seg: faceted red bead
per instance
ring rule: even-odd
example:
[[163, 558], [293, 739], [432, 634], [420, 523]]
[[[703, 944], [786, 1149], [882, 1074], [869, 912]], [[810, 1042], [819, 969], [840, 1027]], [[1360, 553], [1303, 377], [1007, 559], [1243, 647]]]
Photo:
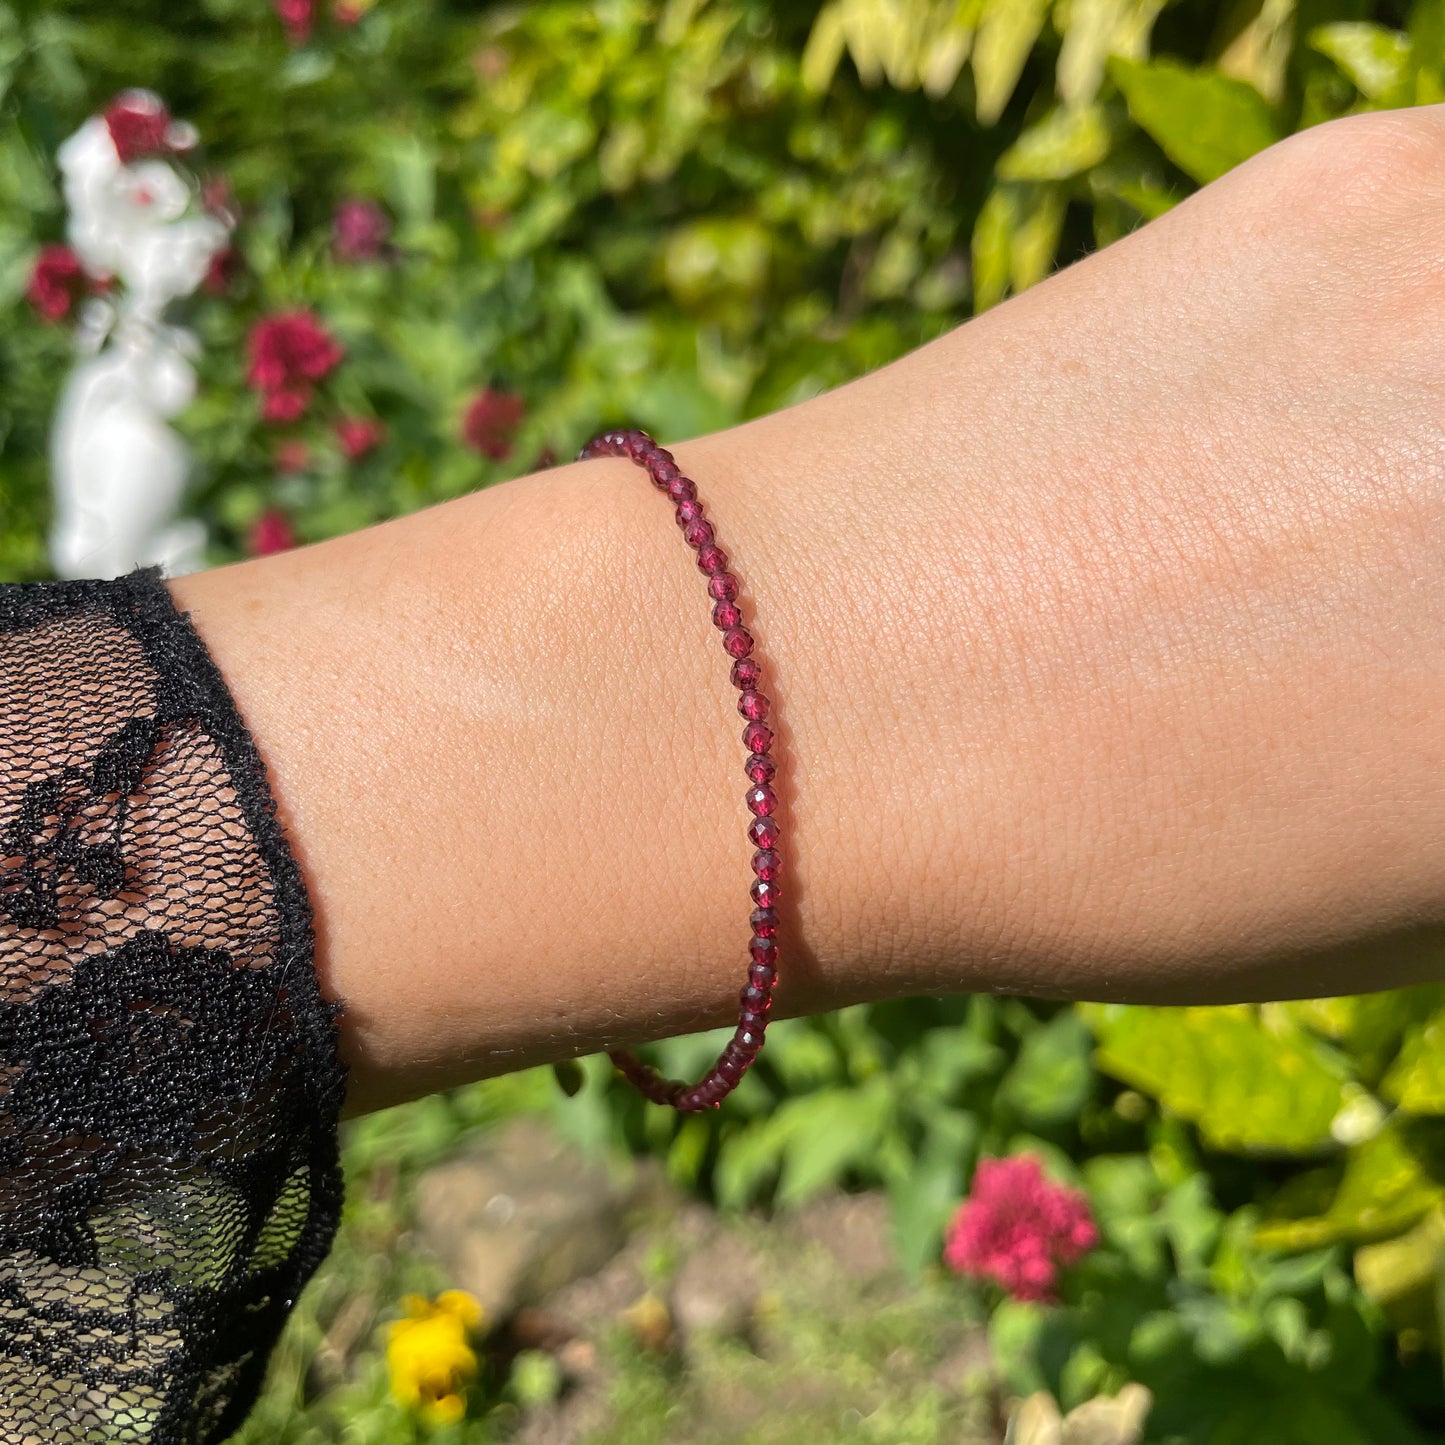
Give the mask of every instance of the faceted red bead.
[[749, 971], [749, 986], [770, 992], [776, 980], [776, 967], [772, 964], [753, 963]]
[[704, 518], [704, 510], [702, 504], [694, 500], [684, 500], [679, 502], [675, 510], [676, 520], [679, 526], [685, 528]]
[[[753, 651], [754, 643], [752, 636], [747, 630], [739, 626], [728, 630], [723, 637], [723, 649], [736, 660], [746, 657]], [[700, 556], [698, 565], [702, 565]]]
[[752, 867], [756, 876], [767, 882], [774, 882], [781, 872], [781, 857], [775, 849], [760, 849], [753, 854]]
[[654, 482], [663, 489], [667, 489], [671, 483], [679, 479], [681, 475], [675, 463], [664, 455], [660, 455], [649, 465], [649, 472]]
[[747, 762], [743, 763], [743, 770], [754, 783], [771, 783], [778, 773], [778, 765], [765, 753], [749, 753]]
[[700, 570], [707, 574], [717, 573], [726, 569], [728, 559], [726, 553], [714, 543], [701, 548], [698, 554], [697, 563]]
[[775, 938], [754, 936], [750, 940], [749, 947], [750, 955], [755, 963], [766, 964], [775, 964], [778, 956], [778, 950]]
[[714, 531], [710, 523], [702, 518], [689, 524], [684, 528], [683, 535], [684, 539], [689, 546], [695, 549], [700, 549], [708, 546], [714, 541]]
[[761, 1050], [765, 1039], [766, 1020], [753, 1020], [749, 1015], [741, 1019], [735, 1038], [739, 1046], [754, 1055]]
[[760, 907], [775, 907], [778, 899], [778, 889], [774, 882], [756, 878], [750, 888], [750, 894], [755, 904]]
[[733, 601], [738, 595], [739, 587], [736, 577], [726, 571], [714, 574], [710, 577], [707, 586], [709, 595], [716, 600]]
[[750, 811], [759, 816], [770, 816], [775, 812], [778, 800], [774, 791], [767, 783], [750, 788], [745, 795], [745, 802]]
[[739, 1002], [742, 1010], [760, 1016], [765, 1016], [772, 1006], [770, 991], [747, 984], [740, 993]]
[[768, 715], [770, 703], [768, 698], [760, 692], [749, 690], [742, 693], [738, 703], [738, 710], [746, 719], [762, 722]]
[[655, 442], [644, 433], [634, 431], [620, 434], [621, 448], [632, 460], [642, 462], [648, 454], [658, 450]]
[[775, 909], [762, 907], [758, 907], [753, 910], [750, 916], [750, 922], [755, 936], [766, 938], [774, 938], [778, 928], [778, 915]]
[[680, 504], [686, 501], [695, 501], [697, 494], [696, 484], [690, 479], [682, 476], [677, 476], [669, 482], [667, 489], [670, 500]]
[[773, 732], [762, 722], [750, 722], [744, 730], [742, 740], [751, 753], [766, 754], [771, 747], [773, 740]]
[[761, 679], [761, 667], [756, 659], [744, 656], [733, 663], [730, 675], [733, 685], [743, 690], [753, 689]]
[[715, 602], [712, 614], [713, 624], [720, 629], [725, 630], [737, 627], [741, 622], [741, 611], [734, 602], [720, 601]]
[[714, 1072], [730, 1086], [735, 1086], [741, 1080], [746, 1068], [744, 1061], [736, 1056], [725, 1055], [719, 1061]]
[[780, 840], [781, 830], [776, 820], [767, 816], [755, 816], [749, 826], [747, 835], [756, 848], [775, 848]]

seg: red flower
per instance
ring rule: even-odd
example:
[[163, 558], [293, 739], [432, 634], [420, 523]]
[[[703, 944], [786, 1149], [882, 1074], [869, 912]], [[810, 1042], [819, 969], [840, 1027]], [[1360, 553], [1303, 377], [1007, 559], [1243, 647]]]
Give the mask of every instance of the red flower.
[[34, 264], [27, 289], [27, 298], [36, 311], [48, 321], [56, 322], [68, 315], [75, 303], [86, 289], [87, 281], [78, 258], [68, 246], [54, 244], [43, 247]]
[[306, 442], [298, 438], [292, 438], [281, 442], [275, 449], [275, 460], [278, 470], [284, 474], [294, 474], [305, 470], [310, 465], [310, 450]]
[[504, 459], [511, 453], [512, 439], [525, 414], [525, 405], [520, 395], [486, 388], [469, 404], [463, 420], [463, 436], [468, 445], [496, 461]]
[[312, 397], [312, 388], [307, 384], [303, 383], [296, 386], [279, 388], [265, 393], [261, 410], [263, 420], [271, 424], [282, 425], [297, 421], [306, 412]]
[[229, 245], [223, 250], [214, 254], [209, 263], [207, 273], [202, 282], [202, 287], [208, 294], [219, 295], [228, 291], [240, 272], [242, 259], [238, 249]]
[[145, 91], [126, 91], [115, 99], [103, 114], [113, 144], [122, 164], [153, 155], [168, 153], [172, 148], [169, 140], [172, 118], [165, 104], [157, 97]]
[[333, 220], [333, 242], [336, 253], [342, 260], [353, 262], [379, 259], [390, 232], [390, 222], [384, 211], [374, 202], [362, 199], [350, 199], [338, 205]]
[[343, 450], [348, 459], [353, 462], [362, 459], [382, 443], [386, 434], [385, 426], [377, 419], [353, 417], [341, 417], [335, 424], [336, 432]]
[[253, 327], [249, 339], [250, 362], [247, 383], [263, 395], [262, 415], [267, 422], [280, 423], [297, 420], [309, 406], [314, 382], [327, 376], [343, 359], [344, 352], [310, 311], [293, 311], [264, 318]]
[[959, 1207], [947, 1232], [944, 1254], [946, 1264], [960, 1274], [995, 1281], [1017, 1300], [1052, 1301], [1059, 1268], [1074, 1264], [1098, 1243], [1099, 1236], [1085, 1195], [1046, 1179], [1035, 1156], [1027, 1154], [1007, 1158], [982, 1160], [976, 1169], [970, 1197]]
[[247, 544], [249, 555], [256, 557], [263, 557], [293, 548], [296, 544], [296, 539], [289, 520], [285, 513], [276, 508], [271, 508], [263, 512], [253, 525], [248, 535]]
[[274, 7], [292, 45], [303, 45], [310, 38], [314, 17], [314, 0], [274, 0]]

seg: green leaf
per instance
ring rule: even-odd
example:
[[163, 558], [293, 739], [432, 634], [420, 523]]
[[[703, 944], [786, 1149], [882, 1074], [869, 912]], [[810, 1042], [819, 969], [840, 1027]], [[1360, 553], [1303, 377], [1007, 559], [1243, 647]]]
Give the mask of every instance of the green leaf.
[[1445, 1211], [1435, 1210], [1402, 1236], [1358, 1248], [1353, 1259], [1354, 1276], [1363, 1292], [1386, 1310], [1396, 1327], [1414, 1328], [1434, 1334], [1438, 1345], [1439, 1326], [1435, 1306], [1437, 1282], [1445, 1265]]
[[1294, 36], [1296, 0], [1239, 0], [1222, 15], [1222, 30], [1230, 36], [1216, 56], [1217, 67], [1222, 73], [1247, 82], [1273, 103], [1280, 100]]
[[1062, 188], [1043, 184], [1003, 182], [992, 191], [980, 211], [972, 239], [975, 313], [984, 311], [1001, 300], [1009, 290], [1022, 291], [1048, 273], [1056, 253], [1067, 202]]
[[1098, 1065], [1197, 1125], [1210, 1144], [1227, 1150], [1307, 1153], [1332, 1144], [1331, 1124], [1347, 1100], [1348, 1069], [1341, 1054], [1312, 1037], [1286, 1016], [1272, 1016], [1268, 1025], [1260, 1009], [1249, 1007], [1160, 1009], [1092, 1006], [1082, 1010], [1099, 1039]]
[[1367, 22], [1343, 21], [1315, 27], [1309, 34], [1307, 43], [1313, 49], [1329, 58], [1350, 80], [1364, 97], [1375, 100], [1400, 87], [1406, 79], [1411, 50], [1409, 39], [1403, 33]]
[[1060, 98], [1070, 107], [1091, 103], [1099, 89], [1109, 55], [1137, 58], [1144, 54], [1152, 27], [1164, 0], [1074, 0], [1064, 12], [1064, 35], [1056, 70], [1056, 85]]
[[1052, 269], [1057, 253], [1067, 206], [1067, 196], [1061, 186], [1031, 186], [1032, 195], [1013, 237], [1010, 279], [1014, 293], [1021, 292], [1046, 277]]
[[1048, 1387], [1048, 1382], [1041, 1367], [1039, 1346], [1049, 1318], [1049, 1311], [1040, 1305], [1005, 1298], [993, 1311], [988, 1322], [988, 1339], [991, 1353], [1002, 1377], [1014, 1395], [1022, 1397]]
[[1004, 185], [995, 188], [988, 196], [978, 214], [972, 237], [972, 264], [975, 314], [981, 313], [1001, 301], [1007, 293], [1011, 266], [1013, 237], [1018, 225], [1019, 202], [1016, 188]]
[[906, 1270], [919, 1271], [937, 1258], [945, 1226], [962, 1198], [977, 1149], [980, 1130], [976, 1116], [936, 1106], [927, 1112], [925, 1138], [906, 1168], [891, 1178], [889, 1191], [893, 1209], [893, 1230], [900, 1262]]
[[1181, 1279], [1203, 1279], [1207, 1274], [1208, 1266], [1220, 1237], [1223, 1220], [1211, 1197], [1209, 1181], [1204, 1174], [1196, 1174], [1169, 1192], [1160, 1211], [1160, 1219], [1174, 1255], [1176, 1268]]
[[769, 1180], [776, 1174], [784, 1141], [770, 1120], [734, 1129], [725, 1135], [714, 1178], [714, 1186], [718, 1202], [725, 1208], [741, 1208], [754, 1200]]
[[1403, 98], [1406, 103], [1429, 104], [1445, 98], [1445, 0], [1417, 0], [1410, 8], [1407, 23], [1407, 33], [1410, 45], [1409, 72], [1414, 85], [1406, 87], [1407, 94]]
[[1392, 1068], [1381, 1086], [1386, 1097], [1398, 1103], [1401, 1108], [1413, 1114], [1445, 1114], [1445, 1009], [1442, 1009], [1410, 1031]]
[[1251, 85], [1207, 69], [1193, 69], [1166, 58], [1143, 63], [1119, 58], [1109, 61], [1109, 73], [1124, 95], [1132, 118], [1154, 139], [1174, 163], [1201, 184], [1208, 183], [1279, 138], [1281, 131], [1269, 104]]
[[1064, 1011], [1026, 1035], [1015, 1063], [999, 1086], [998, 1101], [1012, 1106], [1030, 1127], [1043, 1128], [1075, 1119], [1093, 1092], [1095, 1074], [1091, 1058], [1092, 1039], [1087, 1025], [1072, 1009]]
[[1114, 134], [1108, 113], [1101, 105], [1072, 110], [1058, 107], [1021, 134], [1018, 140], [999, 158], [995, 170], [1000, 180], [1062, 180], [1078, 174], [1102, 161], [1108, 154]]
[[711, 1131], [707, 1120], [694, 1115], [685, 1119], [680, 1125], [666, 1152], [666, 1167], [669, 1178], [682, 1188], [691, 1189], [696, 1187], [710, 1145]]
[[669, 239], [662, 258], [664, 280], [673, 294], [683, 306], [695, 305], [719, 293], [757, 293], [767, 277], [770, 254], [770, 237], [766, 230], [749, 219], [718, 219], [696, 222], [679, 228]]
[[845, 35], [842, 4], [835, 0], [833, 4], [825, 6], [817, 15], [804, 50], [801, 63], [801, 80], [806, 89], [819, 93], [826, 91], [831, 84], [845, 50]]
[[1409, 1227], [1445, 1199], [1445, 1189], [1430, 1176], [1398, 1120], [1375, 1137], [1351, 1151], [1341, 1184], [1327, 1212], [1317, 1217], [1292, 1220], [1267, 1220], [1255, 1231], [1255, 1241], [1260, 1247], [1293, 1250], [1313, 1248], [1345, 1239], [1377, 1239]]
[[829, 1185], [840, 1183], [851, 1168], [867, 1165], [878, 1148], [881, 1134], [892, 1109], [892, 1092], [887, 1077], [880, 1075], [859, 1088], [837, 1087], [820, 1089], [782, 1102], [768, 1119], [727, 1135], [717, 1168], [716, 1185], [719, 1201], [729, 1207], [739, 1207], [753, 1200], [776, 1171], [779, 1203], [796, 1204]]
[[823, 1090], [783, 1104], [774, 1116], [774, 1124], [787, 1135], [778, 1192], [779, 1203], [796, 1205], [829, 1185], [840, 1184], [851, 1167], [865, 1165], [877, 1149], [879, 1138], [893, 1105], [887, 1077], [877, 1076], [861, 1088]]
[[981, 124], [992, 125], [998, 120], [1012, 95], [1032, 48], [1039, 37], [1049, 8], [1049, 0], [989, 0], [980, 20], [973, 47], [972, 66], [975, 82], [977, 118]]

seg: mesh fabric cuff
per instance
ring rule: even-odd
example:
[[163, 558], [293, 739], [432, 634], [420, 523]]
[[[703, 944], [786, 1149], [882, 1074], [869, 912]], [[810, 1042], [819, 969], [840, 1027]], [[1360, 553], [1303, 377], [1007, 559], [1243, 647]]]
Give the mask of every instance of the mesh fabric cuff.
[[342, 1006], [322, 999], [314, 970], [312, 914], [300, 873], [281, 830], [259, 755], [210, 656], [153, 566], [115, 580], [0, 585], [0, 1440], [201, 1445], [232, 1433], [254, 1401], [271, 1348], [297, 1295], [331, 1246], [342, 1200], [336, 1129], [346, 1083], [335, 1031]]

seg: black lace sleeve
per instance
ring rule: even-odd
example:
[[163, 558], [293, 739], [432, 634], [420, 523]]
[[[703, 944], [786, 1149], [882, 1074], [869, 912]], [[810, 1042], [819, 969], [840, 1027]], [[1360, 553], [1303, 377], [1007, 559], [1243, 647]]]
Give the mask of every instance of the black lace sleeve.
[[0, 1440], [8, 1445], [106, 1441], [200, 1445], [232, 1434], [255, 1399], [271, 1348], [298, 1293], [330, 1248], [342, 1201], [336, 1125], [346, 1086], [335, 1033], [342, 1006], [323, 1000], [314, 971], [312, 917], [301, 876], [280, 829], [260, 758], [214, 663], [152, 566], [116, 580], [0, 586]]

